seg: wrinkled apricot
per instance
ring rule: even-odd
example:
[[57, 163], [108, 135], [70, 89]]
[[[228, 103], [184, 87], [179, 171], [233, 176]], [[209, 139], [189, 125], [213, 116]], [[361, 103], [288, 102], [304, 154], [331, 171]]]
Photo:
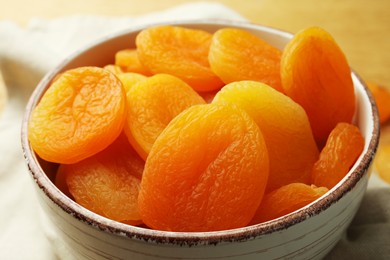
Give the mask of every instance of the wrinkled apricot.
[[292, 183], [281, 187], [269, 193], [265, 194], [263, 199], [254, 217], [251, 222], [251, 224], [256, 224], [275, 219], [293, 212], [309, 204], [319, 198], [326, 193], [328, 189], [324, 187], [317, 187], [313, 185], [309, 185], [301, 183]]
[[317, 27], [312, 27], [303, 30], [295, 34], [293, 38], [288, 42], [284, 49], [281, 61], [281, 76], [284, 92], [303, 107], [308, 115], [315, 139], [321, 148], [325, 142], [328, 136], [337, 123], [342, 122], [351, 123], [355, 110], [355, 99], [354, 88], [351, 76], [351, 71], [346, 58], [342, 51], [330, 34], [322, 29]]
[[184, 81], [197, 91], [210, 91], [220, 88], [223, 84], [221, 80], [211, 71], [208, 60], [208, 54], [212, 35], [205, 31], [197, 29], [192, 29], [176, 26], [159, 26], [146, 29], [140, 32], [136, 38], [136, 44], [140, 61], [146, 67], [154, 74], [161, 73], [166, 73], [178, 77]]
[[103, 68], [109, 71], [117, 76], [125, 72], [121, 69], [122, 68], [118, 66], [113, 64], [109, 64], [103, 67]]
[[241, 81], [228, 84], [220, 90], [214, 98], [213, 103], [225, 103], [238, 106], [244, 109], [254, 120], [262, 131], [268, 149], [270, 164], [270, 173], [266, 191], [270, 191], [284, 185], [294, 182], [303, 182], [309, 184], [311, 171], [313, 164], [317, 161], [319, 153], [311, 130], [309, 121], [305, 112], [301, 106], [288, 97], [265, 84], [253, 81]]
[[144, 75], [139, 73], [133, 72], [124, 72], [119, 66], [110, 64], [103, 67], [105, 69], [111, 72], [117, 76], [122, 83], [127, 93], [130, 88], [137, 82], [139, 81], [147, 78], [148, 77]]
[[237, 81], [246, 80], [252, 80], [262, 82], [274, 88], [279, 91], [283, 91], [281, 84], [280, 73], [280, 67], [281, 51], [253, 34], [245, 30], [233, 28], [224, 28], [215, 32], [212, 38], [209, 55], [209, 59], [210, 65], [215, 74], [219, 76], [225, 84]]
[[382, 86], [372, 82], [366, 82], [366, 84], [373, 95], [374, 98], [378, 109], [380, 121], [381, 125], [382, 124], [386, 123], [390, 118], [390, 90]]
[[137, 49], [125, 49], [118, 51], [115, 55], [115, 65], [119, 66], [122, 70], [124, 72], [132, 72], [142, 74], [146, 76], [150, 76], [151, 72], [141, 63], [138, 57], [138, 54]]
[[144, 80], [140, 81], [129, 90], [127, 96], [128, 107], [127, 122], [124, 128], [130, 142], [143, 159], [145, 160], [155, 140], [161, 132], [172, 119], [181, 112], [192, 105], [206, 103], [188, 84], [176, 77], [166, 74], [157, 74]]
[[354, 164], [364, 148], [364, 139], [358, 128], [352, 124], [344, 123], [338, 123], [336, 127], [331, 132], [325, 146], [322, 150], [318, 161], [314, 164], [312, 172], [312, 183], [317, 186], [331, 188], [339, 182], [348, 172]]
[[28, 127], [28, 137], [34, 151], [43, 159], [51, 162], [64, 163], [75, 163], [103, 150], [116, 139], [122, 130], [125, 121], [126, 107], [125, 91], [119, 79], [109, 71], [98, 67], [81, 67], [66, 71], [59, 76], [46, 91], [38, 104], [32, 112]]
[[84, 160], [74, 164], [66, 164], [60, 165], [56, 178], [56, 184], [60, 189], [64, 187], [64, 179], [69, 192], [73, 197], [77, 203], [90, 210], [105, 217], [118, 221], [124, 221], [129, 224], [137, 224], [141, 223], [138, 208], [138, 197], [141, 179], [144, 166], [144, 162], [138, 155], [131, 146], [124, 135], [121, 135], [116, 141], [107, 148], [101, 152]]
[[268, 155], [264, 140], [258, 127], [252, 119], [241, 109], [220, 104], [193, 105], [172, 120], [157, 139], [151, 150], [145, 166], [139, 198], [140, 213], [145, 224], [155, 229], [174, 231], [208, 231], [221, 230], [245, 226], [249, 223], [261, 201], [264, 191], [268, 176]]
[[142, 80], [145, 80], [147, 77], [143, 75], [138, 73], [126, 72], [127, 73], [122, 73], [116, 76], [119, 78], [123, 85], [126, 91], [127, 94], [132, 87], [134, 85], [138, 82]]

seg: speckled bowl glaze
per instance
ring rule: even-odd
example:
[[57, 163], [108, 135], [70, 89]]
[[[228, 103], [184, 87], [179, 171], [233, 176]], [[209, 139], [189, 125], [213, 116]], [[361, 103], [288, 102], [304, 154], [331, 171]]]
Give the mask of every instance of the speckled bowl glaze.
[[[338, 241], [356, 213], [366, 189], [371, 164], [377, 148], [379, 136], [379, 123], [376, 106], [370, 93], [356, 74], [352, 73], [357, 99], [356, 122], [365, 138], [365, 149], [346, 177], [330, 191], [314, 202], [290, 214], [265, 223], [226, 231], [189, 233], [185, 232], [164, 232], [126, 225], [104, 218], [85, 209], [64, 195], [52, 182], [57, 165], [42, 161], [33, 151], [27, 139], [27, 125], [32, 110], [37, 104], [53, 78], [62, 71], [80, 66], [92, 65], [101, 66], [114, 62], [114, 55], [117, 50], [131, 47], [138, 32], [144, 28], [140, 27], [108, 37], [93, 45], [78, 52], [64, 61], [44, 77], [35, 90], [28, 103], [22, 127], [22, 145], [26, 162], [43, 209], [48, 219], [52, 223], [69, 254], [76, 259], [235, 259], [277, 259], [282, 258], [319, 259], [325, 256]], [[176, 22], [172, 24], [202, 29], [212, 32], [223, 27], [236, 27], [248, 30], [281, 49], [293, 35], [283, 31], [255, 24], [224, 21], [192, 21], [190, 22]]]

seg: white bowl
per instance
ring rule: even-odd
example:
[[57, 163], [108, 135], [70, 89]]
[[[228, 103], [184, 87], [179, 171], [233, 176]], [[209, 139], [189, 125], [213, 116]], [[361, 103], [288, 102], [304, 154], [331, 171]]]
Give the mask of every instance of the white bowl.
[[[289, 258], [316, 259], [324, 257], [338, 241], [356, 213], [366, 189], [371, 164], [378, 145], [379, 131], [379, 123], [376, 106], [370, 93], [356, 74], [352, 73], [357, 99], [356, 121], [365, 139], [365, 147], [360, 157], [345, 178], [326, 194], [314, 202], [288, 215], [261, 224], [230, 230], [211, 232], [173, 232], [159, 231], [127, 225], [102, 217], [82, 207], [64, 195], [52, 182], [57, 165], [45, 162], [34, 153], [27, 139], [27, 126], [32, 110], [37, 104], [53, 78], [62, 71], [76, 67], [89, 65], [102, 66], [113, 62], [115, 51], [134, 46], [134, 38], [143, 27], [138, 27], [118, 35], [110, 36], [91, 46], [78, 52], [64, 61], [44, 77], [35, 90], [28, 103], [22, 127], [22, 145], [26, 161], [43, 209], [55, 228], [70, 254], [77, 259], [83, 258], [92, 259], [108, 258], [113, 259], [155, 259], [159, 258], [176, 259], [262, 259]], [[248, 23], [221, 21], [193, 21], [191, 22], [178, 22], [173, 24], [206, 30], [212, 32], [224, 27], [238, 27], [252, 32], [280, 49], [291, 39], [292, 34], [264, 26]]]

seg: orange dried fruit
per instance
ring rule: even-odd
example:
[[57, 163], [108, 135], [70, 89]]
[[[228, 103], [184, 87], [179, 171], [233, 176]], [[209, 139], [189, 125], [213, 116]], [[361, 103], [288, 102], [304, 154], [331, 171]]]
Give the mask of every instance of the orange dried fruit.
[[69, 192], [73, 197], [77, 203], [90, 210], [105, 217], [130, 224], [137, 224], [141, 223], [138, 207], [138, 197], [144, 164], [144, 162], [138, 155], [131, 146], [123, 134], [118, 139], [103, 151], [80, 162], [73, 164], [64, 164], [60, 165], [56, 178], [56, 184], [60, 189], [64, 187], [65, 182]]
[[355, 110], [355, 99], [354, 88], [351, 76], [351, 71], [346, 58], [344, 54], [331, 35], [324, 30], [318, 27], [310, 27], [299, 32], [288, 42], [284, 49], [281, 61], [281, 76], [284, 92], [303, 107], [308, 115], [315, 139], [321, 148], [325, 142], [328, 136], [337, 123], [342, 122], [351, 123]]
[[339, 182], [348, 172], [354, 164], [364, 148], [364, 139], [358, 127], [347, 123], [338, 123], [334, 129], [332, 130], [326, 143], [320, 154], [319, 160], [314, 164], [312, 172], [312, 183], [317, 186], [331, 188]]
[[43, 159], [47, 161], [61, 163], [76, 163], [103, 150], [116, 139], [122, 130], [125, 121], [126, 107], [126, 100], [125, 91], [119, 79], [109, 71], [99, 67], [80, 67], [63, 72], [51, 85], [45, 93], [38, 104], [32, 112], [28, 127], [28, 138], [35, 152]]
[[117, 75], [118, 79], [119, 78], [123, 85], [126, 91], [127, 94], [132, 87], [134, 85], [138, 82], [142, 80], [145, 80], [147, 77], [143, 75], [138, 73], [137, 73], [128, 72]]
[[267, 187], [267, 191], [273, 190], [281, 186], [294, 182], [310, 183], [310, 178], [311, 170], [319, 155], [318, 149], [314, 140], [307, 115], [301, 106], [288, 97], [267, 85], [256, 81], [241, 81], [228, 84], [220, 90], [214, 98], [213, 103], [225, 103], [239, 106], [245, 110], [254, 120], [262, 131], [268, 149], [270, 164], [270, 172]]
[[246, 80], [252, 80], [262, 82], [274, 88], [279, 91], [283, 91], [281, 84], [280, 73], [280, 61], [282, 52], [255, 35], [243, 29], [231, 28], [223, 28], [214, 33], [210, 47], [209, 58], [210, 65], [215, 74], [219, 76], [225, 84], [237, 81]]
[[156, 26], [144, 30], [139, 33], [136, 38], [136, 44], [140, 61], [145, 66], [154, 74], [165, 73], [178, 77], [184, 81], [197, 91], [210, 91], [220, 88], [223, 84], [221, 80], [211, 71], [208, 60], [208, 55], [212, 34], [203, 30], [186, 28], [177, 26]]
[[157, 139], [146, 161], [139, 198], [140, 213], [145, 224], [154, 229], [174, 231], [208, 231], [221, 230], [245, 226], [252, 218], [262, 198], [268, 177], [268, 155], [264, 140], [258, 127], [252, 119], [242, 110], [236, 107], [219, 104], [207, 104], [193, 106], [175, 117]]
[[251, 224], [256, 224], [275, 219], [293, 212], [309, 204], [319, 198], [326, 193], [328, 189], [324, 187], [317, 187], [313, 185], [309, 185], [301, 183], [292, 183], [281, 187], [269, 193], [265, 194], [263, 199], [254, 217], [251, 222]]
[[139, 73], [133, 72], [124, 72], [119, 66], [110, 64], [103, 67], [105, 69], [111, 72], [117, 76], [122, 83], [127, 93], [130, 88], [136, 83], [139, 81], [147, 78], [148, 77], [144, 75]]
[[118, 51], [115, 55], [115, 65], [119, 66], [122, 70], [124, 72], [132, 72], [142, 74], [146, 76], [150, 76], [151, 72], [140, 62], [138, 55], [137, 49], [125, 49]]
[[388, 143], [381, 143], [378, 148], [378, 152], [375, 158], [374, 163], [376, 171], [381, 179], [390, 184], [390, 144]]
[[375, 99], [379, 114], [380, 122], [382, 124], [386, 123], [390, 118], [390, 90], [385, 87], [372, 82], [367, 82], [366, 80], [366, 84], [373, 95], [374, 99]]
[[103, 68], [109, 71], [117, 76], [123, 73], [124, 73], [122, 69], [120, 69], [122, 68], [118, 66], [113, 64], [109, 64], [103, 67]]
[[188, 84], [176, 77], [166, 74], [157, 74], [141, 81], [136, 84], [128, 91], [127, 96], [128, 107], [127, 122], [124, 129], [130, 142], [143, 159], [145, 159], [157, 137], [170, 121], [181, 112], [192, 105], [206, 103]]

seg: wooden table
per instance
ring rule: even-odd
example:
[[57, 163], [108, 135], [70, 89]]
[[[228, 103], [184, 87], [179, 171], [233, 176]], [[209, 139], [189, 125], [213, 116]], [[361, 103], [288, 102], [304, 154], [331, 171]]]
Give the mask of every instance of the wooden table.
[[[255, 23], [260, 23], [294, 32], [306, 27], [314, 25], [321, 26], [332, 34], [345, 52], [352, 67], [364, 78], [390, 87], [390, 31], [390, 0], [328, 0], [322, 1], [300, 0], [222, 0], [217, 2], [222, 3], [236, 11]], [[32, 1], [24, 0], [0, 0], [0, 20], [10, 19], [24, 26], [33, 17], [53, 18], [66, 15], [77, 14], [120, 15], [130, 16], [139, 15], [161, 10], [189, 2], [182, 0], [144, 0], [140, 1], [130, 0], [116, 0], [112, 1], [102, 0], [85, 0], [81, 1], [71, 0], [36, 0]]]

